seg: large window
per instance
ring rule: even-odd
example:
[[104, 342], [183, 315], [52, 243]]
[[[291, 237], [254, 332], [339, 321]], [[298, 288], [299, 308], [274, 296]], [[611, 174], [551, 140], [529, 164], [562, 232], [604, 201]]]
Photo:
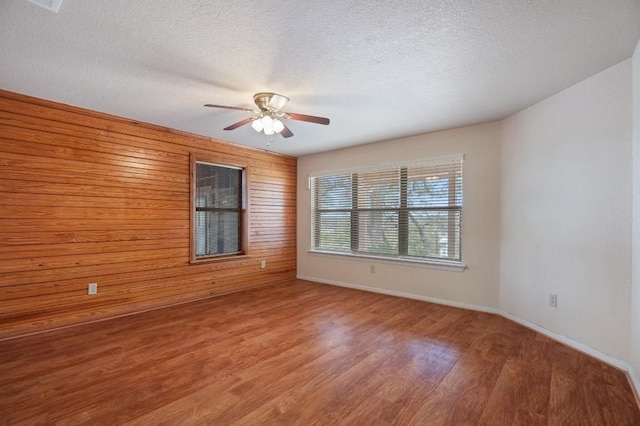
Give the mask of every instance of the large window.
[[192, 158], [192, 248], [191, 261], [244, 254], [246, 249], [245, 244], [246, 227], [244, 215], [246, 170], [242, 167], [218, 164], [202, 161]]
[[373, 170], [339, 173], [311, 178], [312, 200], [312, 250], [318, 251], [430, 262], [459, 262], [461, 258], [462, 158], [449, 159]]

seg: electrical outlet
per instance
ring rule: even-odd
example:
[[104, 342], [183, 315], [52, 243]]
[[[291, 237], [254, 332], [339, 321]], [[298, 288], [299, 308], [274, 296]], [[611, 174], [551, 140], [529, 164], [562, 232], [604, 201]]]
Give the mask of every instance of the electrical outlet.
[[261, 268], [264, 269], [266, 268], [266, 260], [262, 260], [261, 263]]
[[557, 294], [549, 294], [549, 306], [555, 308], [557, 308]]
[[96, 283], [89, 283], [88, 286], [88, 295], [93, 295], [97, 294], [98, 290], [98, 284]]
[[370, 265], [370, 273], [375, 273], [375, 265]]

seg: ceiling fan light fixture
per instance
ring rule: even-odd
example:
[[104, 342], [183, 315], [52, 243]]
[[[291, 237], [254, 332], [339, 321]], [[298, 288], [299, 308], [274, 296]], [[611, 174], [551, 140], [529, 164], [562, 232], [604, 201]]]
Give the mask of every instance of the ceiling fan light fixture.
[[260, 132], [264, 129], [264, 126], [261, 119], [256, 119], [252, 121], [251, 126], [255, 131], [259, 133]]
[[265, 115], [260, 119], [264, 127], [271, 126], [272, 126], [273, 122], [273, 120], [271, 116], [269, 115]]
[[272, 135], [275, 133], [273, 123], [274, 125], [273, 120], [271, 116], [267, 115], [265, 115], [265, 116], [261, 118], [261, 120], [263, 127], [263, 131], [265, 135]]
[[275, 133], [279, 133], [283, 131], [281, 130], [284, 130], [284, 125], [281, 121], [277, 119], [273, 119], [273, 129]]
[[255, 118], [251, 123], [251, 127], [258, 133], [262, 132], [266, 135], [271, 136], [284, 130], [285, 126], [279, 119], [275, 118], [268, 114], [263, 115], [263, 116]]

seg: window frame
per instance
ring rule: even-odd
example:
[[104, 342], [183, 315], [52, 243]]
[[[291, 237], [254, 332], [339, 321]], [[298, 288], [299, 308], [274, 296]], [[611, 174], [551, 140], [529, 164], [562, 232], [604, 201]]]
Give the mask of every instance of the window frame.
[[[215, 262], [226, 261], [245, 258], [249, 255], [249, 185], [248, 186], [250, 170], [247, 164], [231, 161], [226, 158], [190, 153], [190, 160], [190, 263], [195, 264], [210, 262]], [[197, 164], [205, 164], [222, 167], [237, 169], [242, 171], [241, 194], [241, 204], [239, 214], [240, 223], [239, 228], [240, 235], [239, 242], [241, 246], [239, 252], [198, 256], [196, 252], [196, 215], [197, 211], [196, 204], [196, 190]]]
[[[414, 266], [435, 268], [456, 271], [463, 271], [466, 267], [463, 262], [462, 243], [463, 202], [461, 198], [458, 206], [454, 199], [455, 195], [451, 195], [455, 190], [449, 190], [449, 202], [447, 206], [413, 208], [408, 206], [407, 194], [408, 188], [407, 170], [411, 167], [415, 167], [459, 163], [460, 191], [460, 197], [462, 197], [464, 181], [463, 176], [463, 155], [429, 159], [416, 162], [391, 164], [373, 168], [356, 168], [313, 175], [309, 177], [309, 189], [311, 193], [311, 233], [309, 253], [327, 256], [349, 257], [358, 260], [373, 260], [385, 263], [400, 263]], [[357, 204], [358, 196], [358, 174], [396, 170], [400, 173], [400, 184], [398, 190], [399, 204], [398, 208], [390, 208], [385, 210], [395, 210], [398, 214], [398, 241], [397, 254], [390, 255], [363, 252], [358, 250], [358, 227], [359, 213], [367, 209], [360, 209]], [[347, 175], [351, 176], [351, 190], [352, 206], [339, 211], [350, 211], [350, 251], [333, 250], [319, 247], [319, 229], [320, 223], [319, 216], [323, 210], [317, 208], [318, 201], [317, 196], [316, 179], [321, 177]], [[457, 236], [459, 258], [428, 256], [408, 256], [408, 242], [410, 225], [409, 214], [413, 209], [418, 210], [440, 211], [445, 210], [460, 215], [457, 233], [451, 222], [451, 217], [447, 218], [448, 224], [447, 233], [449, 238]], [[400, 226], [407, 226], [404, 232], [400, 230]]]

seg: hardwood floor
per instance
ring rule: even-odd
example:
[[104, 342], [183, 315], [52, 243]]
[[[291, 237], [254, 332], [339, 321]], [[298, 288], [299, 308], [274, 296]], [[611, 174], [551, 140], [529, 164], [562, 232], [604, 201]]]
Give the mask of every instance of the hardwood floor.
[[592, 425], [640, 425], [640, 413], [624, 373], [499, 316], [298, 280], [126, 317], [0, 342], [0, 423], [5, 424], [96, 424], [100, 425], [273, 424], [325, 425], [332, 424], [385, 425], [389, 424]]

